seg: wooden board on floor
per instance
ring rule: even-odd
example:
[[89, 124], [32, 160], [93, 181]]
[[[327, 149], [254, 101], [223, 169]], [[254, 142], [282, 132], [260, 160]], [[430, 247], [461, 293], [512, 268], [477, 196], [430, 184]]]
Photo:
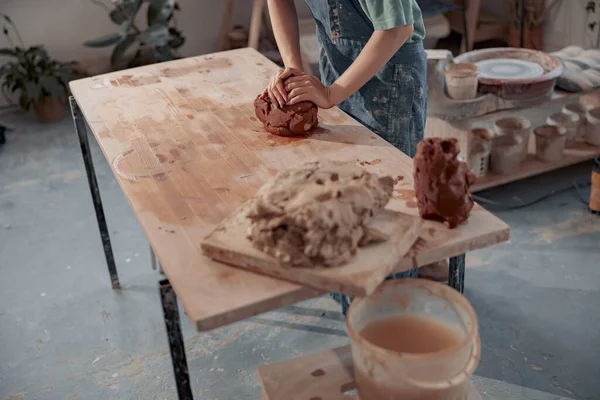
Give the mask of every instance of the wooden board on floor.
[[[253, 100], [264, 88], [277, 66], [252, 49], [242, 49], [123, 70], [71, 82], [71, 90], [137, 218], [188, 316], [198, 330], [208, 330], [264, 312], [316, 296], [322, 292], [215, 262], [201, 253], [200, 242], [216, 225], [254, 195], [260, 186], [282, 169], [321, 159], [354, 162], [372, 172], [395, 177], [394, 197], [387, 208], [416, 216], [418, 212], [414, 198], [411, 159], [337, 108], [319, 111], [320, 125], [309, 138], [284, 138], [268, 134], [254, 116]], [[477, 205], [468, 222], [451, 231], [439, 223], [425, 221], [420, 238], [397, 268], [406, 269], [505, 241], [509, 238], [509, 226]], [[106, 210], [109, 223], [112, 210]]]
[[[263, 400], [305, 400], [310, 399], [333, 400], [346, 400], [350, 399], [359, 400], [355, 393], [356, 385], [354, 379], [352, 355], [350, 345], [338, 348], [331, 349], [259, 367], [257, 373], [263, 388]], [[481, 400], [481, 396], [469, 382], [470, 389], [468, 400]]]
[[421, 225], [420, 218], [406, 214], [388, 210], [383, 210], [374, 217], [370, 226], [390, 236], [390, 240], [359, 248], [355, 258], [343, 266], [328, 268], [321, 266], [309, 268], [285, 267], [274, 258], [255, 248], [247, 237], [251, 222], [246, 217], [248, 202], [239, 209], [221, 223], [203, 239], [201, 246], [205, 255], [215, 260], [273, 277], [332, 292], [338, 292], [353, 296], [365, 296], [373, 292], [385, 279], [418, 239]]

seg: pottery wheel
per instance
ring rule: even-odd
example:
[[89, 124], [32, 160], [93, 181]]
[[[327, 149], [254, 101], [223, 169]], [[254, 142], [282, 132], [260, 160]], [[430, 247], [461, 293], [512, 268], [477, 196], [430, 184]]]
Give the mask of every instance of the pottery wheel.
[[516, 80], [536, 78], [544, 74], [544, 70], [542, 66], [536, 63], [519, 59], [501, 58], [483, 60], [475, 63], [479, 69], [479, 77], [481, 78], [505, 80]]

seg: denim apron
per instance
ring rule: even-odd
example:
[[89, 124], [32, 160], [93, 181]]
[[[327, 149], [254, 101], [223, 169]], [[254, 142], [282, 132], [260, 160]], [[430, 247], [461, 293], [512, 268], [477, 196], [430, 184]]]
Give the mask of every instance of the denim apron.
[[[417, 143], [423, 139], [425, 126], [427, 99], [426, 55], [421, 41], [404, 44], [385, 66], [357, 92], [337, 106], [345, 112], [409, 156], [414, 157]], [[316, 22], [320, 54], [320, 76], [324, 85], [330, 85], [354, 62], [374, 31], [373, 26], [364, 13], [357, 0], [305, 0]], [[332, 293], [333, 298], [341, 303], [344, 315], [352, 298], [338, 293]], [[415, 268], [408, 271], [390, 276], [386, 279], [417, 277], [419, 269]]]

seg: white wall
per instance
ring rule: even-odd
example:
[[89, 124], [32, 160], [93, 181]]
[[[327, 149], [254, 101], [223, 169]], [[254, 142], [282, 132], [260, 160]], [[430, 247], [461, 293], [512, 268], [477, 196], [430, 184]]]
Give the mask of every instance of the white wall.
[[[110, 54], [110, 48], [102, 49], [93, 49], [84, 47], [82, 42], [114, 31], [118, 28], [109, 19], [105, 11], [90, 0], [0, 0], [0, 11], [10, 16], [18, 26], [26, 45], [44, 44], [54, 58], [66, 60], [71, 59], [83, 60]], [[209, 53], [215, 51], [223, 12], [226, 2], [222, 0], [178, 0], [182, 10], [176, 14], [179, 26], [186, 38], [186, 43], [182, 49], [183, 56], [190, 56]], [[248, 26], [253, 0], [235, 0], [233, 23]], [[301, 17], [310, 16], [303, 0], [296, 0]], [[0, 46], [5, 46], [4, 38], [1, 37]], [[104, 0], [104, 4], [110, 4], [110, 0]]]
[[600, 37], [597, 33], [599, 27], [594, 31], [589, 30], [587, 24], [594, 21], [600, 24], [600, 1], [596, 0], [596, 15], [588, 15], [585, 10], [585, 5], [588, 0], [560, 0], [558, 5], [552, 11], [544, 26], [544, 49], [548, 51], [555, 51], [570, 45], [574, 45], [584, 47], [598, 47]]
[[[83, 42], [116, 31], [118, 27], [111, 22], [105, 10], [88, 0], [0, 0], [0, 12], [9, 15], [17, 26], [22, 36], [26, 46], [43, 44], [54, 58], [65, 61], [70, 60], [84, 61], [88, 64], [96, 65], [98, 70], [108, 69], [108, 58], [112, 48], [93, 49], [83, 46]], [[225, 0], [178, 0], [182, 10], [176, 14], [179, 27], [187, 39], [181, 50], [182, 56], [192, 56], [215, 52], [223, 13], [225, 6]], [[232, 24], [249, 25], [253, 0], [235, 0]], [[299, 15], [304, 18], [309, 17], [310, 13], [303, 0], [296, 0]], [[0, 47], [9, 46], [4, 37], [0, 34]], [[6, 104], [5, 99], [0, 95], [0, 106]], [[140, 25], [145, 24], [145, 16], [141, 14]], [[110, 0], [104, 0], [104, 3], [110, 5]]]

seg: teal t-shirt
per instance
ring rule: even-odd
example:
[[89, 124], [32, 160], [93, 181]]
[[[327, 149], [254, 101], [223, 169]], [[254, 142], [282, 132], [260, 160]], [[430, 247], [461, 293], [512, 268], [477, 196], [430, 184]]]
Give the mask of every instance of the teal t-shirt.
[[385, 30], [394, 28], [400, 26], [413, 25], [414, 29], [413, 33], [406, 43], [421, 41], [425, 38], [425, 30], [421, 12], [416, 0], [358, 0], [363, 11], [371, 22], [375, 30]]

